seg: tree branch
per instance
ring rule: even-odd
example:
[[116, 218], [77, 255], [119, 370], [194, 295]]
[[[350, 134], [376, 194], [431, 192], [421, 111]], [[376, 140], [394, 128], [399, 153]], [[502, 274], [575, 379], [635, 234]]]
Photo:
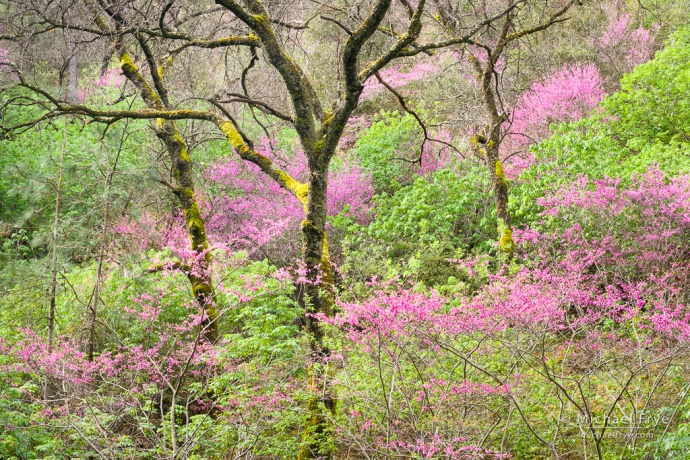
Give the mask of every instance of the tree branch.
[[[427, 129], [421, 118], [414, 110], [410, 109], [402, 95], [386, 82], [382, 78], [378, 72], [374, 75], [381, 84], [390, 92], [394, 95], [405, 112], [413, 116], [422, 130], [424, 138], [420, 146], [419, 157], [411, 163], [417, 163], [421, 165], [425, 146], [427, 141], [440, 143], [452, 149], [461, 155], [463, 154], [459, 150], [449, 143], [441, 140], [430, 137]], [[406, 161], [410, 160], [404, 159]]]
[[234, 99], [220, 100], [216, 102], [223, 103], [232, 103], [236, 102], [243, 103], [248, 105], [257, 107], [260, 110], [265, 113], [294, 124], [294, 120], [292, 116], [283, 113], [273, 108], [264, 102], [249, 98], [240, 94], [234, 93], [227, 93], [228, 96], [234, 97]]

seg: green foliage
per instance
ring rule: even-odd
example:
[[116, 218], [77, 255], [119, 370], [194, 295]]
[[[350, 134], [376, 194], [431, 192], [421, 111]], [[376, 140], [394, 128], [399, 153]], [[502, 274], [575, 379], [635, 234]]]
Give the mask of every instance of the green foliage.
[[398, 189], [401, 182], [409, 180], [412, 165], [400, 158], [408, 159], [412, 158], [411, 151], [419, 148], [413, 144], [419, 136], [419, 127], [414, 117], [408, 114], [402, 115], [396, 111], [383, 111], [379, 114], [375, 115], [373, 123], [356, 142], [355, 147], [359, 165], [372, 174], [376, 189], [390, 192]]
[[[241, 270], [230, 270], [224, 277], [225, 293], [221, 295], [221, 305], [230, 308], [224, 323], [229, 332], [225, 337], [228, 343], [228, 353], [232, 356], [239, 358], [255, 357], [260, 360], [273, 361], [283, 361], [294, 357], [300, 346], [298, 339], [297, 320], [303, 316], [303, 311], [292, 297], [294, 287], [285, 285], [271, 276], [276, 269], [265, 260], [250, 263]], [[252, 295], [249, 301], [240, 301], [241, 295]], [[246, 289], [253, 284], [261, 287]]]
[[631, 74], [625, 76], [621, 82], [621, 90], [608, 98], [604, 103], [608, 115], [615, 120], [610, 126], [611, 134], [621, 141], [631, 151], [642, 152], [655, 145], [673, 145], [690, 143], [690, 69], [690, 27], [685, 27], [675, 33], [666, 48], [656, 54], [654, 59], [637, 67]]
[[540, 209], [535, 200], [548, 191], [558, 190], [584, 174], [591, 178], [620, 177], [625, 183], [635, 174], [643, 173], [650, 165], [656, 165], [670, 177], [690, 172], [690, 79], [690, 27], [685, 27], [674, 34], [667, 47], [658, 53], [654, 59], [638, 67], [622, 80], [622, 90], [605, 99], [602, 111], [578, 122], [557, 126], [553, 136], [532, 148], [535, 158], [534, 164], [522, 173], [511, 189], [511, 209], [517, 224], [529, 223], [539, 218]]
[[686, 412], [682, 414], [684, 421], [674, 430], [672, 430], [661, 439], [651, 442], [645, 446], [653, 459], [676, 460], [687, 459], [690, 454], [690, 411], [685, 404], [685, 408]]
[[441, 169], [434, 172], [430, 180], [420, 176], [410, 186], [402, 188], [391, 196], [383, 194], [376, 197], [376, 218], [369, 228], [369, 234], [375, 238], [395, 246], [411, 242], [427, 244], [440, 240], [446, 240], [466, 249], [483, 244], [494, 235], [488, 229], [492, 223], [486, 205], [488, 182], [481, 167], [469, 163], [462, 175], [448, 169]]
[[420, 284], [439, 288], [451, 284], [456, 285], [466, 278], [449, 259], [459, 258], [466, 254], [492, 252], [495, 240], [495, 212], [489, 189], [488, 179], [481, 165], [469, 161], [462, 165], [464, 173], [460, 174], [450, 169], [440, 169], [434, 172], [429, 179], [420, 176], [410, 185], [401, 187], [391, 195], [384, 193], [374, 197], [375, 219], [367, 228], [345, 220], [337, 220], [333, 223], [336, 228], [345, 227], [344, 250], [346, 262], [342, 268], [347, 274], [349, 282], [365, 281], [375, 276], [386, 279], [401, 277], [413, 284]]
[[[32, 130], [15, 140], [0, 141], [0, 166], [2, 170], [0, 177], [0, 222], [10, 228], [26, 230], [32, 253], [35, 257], [40, 257], [51, 243], [51, 226], [54, 215], [54, 204], [60, 173], [60, 155], [64, 151], [60, 206], [60, 239], [66, 246], [72, 246], [70, 255], [82, 259], [94, 249], [92, 243], [98, 240], [88, 237], [98, 224], [102, 213], [98, 212], [105, 200], [123, 203], [127, 200], [131, 191], [137, 187], [139, 181], [132, 181], [145, 168], [141, 152], [139, 133], [135, 132], [126, 135], [117, 126], [103, 135], [102, 129], [92, 126], [85, 127], [75, 120], [64, 120], [65, 124], [48, 125], [36, 130]], [[104, 176], [113, 167], [118, 172], [109, 190], [104, 190]]]
[[[56, 250], [55, 268], [58, 273], [58, 296], [71, 289], [69, 271], [80, 266], [92, 276], [95, 271], [92, 261], [100, 246], [106, 202], [110, 206], [109, 225], [138, 206], [141, 199], [146, 199], [149, 185], [145, 177], [148, 166], [147, 154], [143, 156], [145, 133], [126, 121], [117, 122], [107, 130], [96, 124], [85, 124], [79, 118], [65, 117], [40, 124], [19, 135], [9, 136], [0, 141], [0, 317], [8, 330], [7, 336], [14, 335], [20, 325], [33, 324], [40, 330], [45, 327], [49, 300], [47, 295], [53, 268], [52, 251]], [[9, 125], [25, 122], [38, 115], [37, 107], [25, 107], [20, 110], [8, 110], [3, 113], [3, 122]], [[94, 290], [92, 284], [80, 291], [80, 300], [70, 299], [76, 308], [69, 311], [83, 320], [85, 304]], [[60, 210], [55, 230], [54, 225], [58, 182], [60, 182]], [[113, 170], [112, 180], [106, 185], [106, 179]], [[75, 273], [78, 287], [81, 274]], [[63, 324], [70, 324], [70, 317]]]
[[673, 379], [680, 385], [682, 389], [669, 406], [659, 409], [655, 415], [661, 421], [660, 426], [661, 433], [657, 436], [650, 438], [648, 443], [644, 445], [645, 459], [664, 460], [676, 460], [687, 459], [690, 455], [690, 387], [685, 370], [681, 365], [672, 366], [670, 370]]
[[[15, 375], [11, 376], [3, 375], [4, 379], [0, 380], [0, 458], [11, 460], [26, 460], [38, 458], [58, 458], [49, 456], [54, 452], [62, 450], [60, 439], [54, 436], [48, 430], [36, 425], [40, 418], [36, 415], [43, 407], [39, 404], [30, 402], [26, 396], [32, 393], [39, 394], [40, 390], [34, 382], [23, 382]], [[0, 355], [0, 365], [4, 366], [8, 364], [7, 359]]]

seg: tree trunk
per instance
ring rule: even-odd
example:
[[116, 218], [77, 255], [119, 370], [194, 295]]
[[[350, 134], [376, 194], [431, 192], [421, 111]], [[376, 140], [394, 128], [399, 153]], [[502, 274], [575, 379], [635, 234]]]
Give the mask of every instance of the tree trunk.
[[329, 361], [330, 351], [323, 343], [324, 336], [320, 321], [312, 315], [322, 313], [329, 317], [334, 314], [334, 297], [333, 274], [325, 231], [327, 211], [327, 187], [328, 163], [324, 160], [321, 164], [310, 164], [309, 191], [305, 209], [305, 220], [301, 223], [304, 242], [303, 256], [307, 269], [307, 282], [305, 289], [308, 299], [306, 315], [306, 328], [309, 335], [311, 352], [311, 361], [308, 371], [308, 388], [310, 393], [307, 405], [308, 415], [307, 424], [303, 433], [303, 444], [297, 459], [331, 459], [333, 450], [332, 439], [333, 426], [331, 420], [336, 411], [337, 397], [329, 381], [332, 377], [333, 369]]
[[72, 42], [69, 51], [70, 54], [67, 66], [67, 74], [68, 72], [66, 98], [69, 103], [78, 103], [78, 61], [76, 45]]
[[500, 255], [503, 262], [508, 262], [513, 258], [514, 248], [511, 220], [508, 204], [508, 188], [499, 154], [500, 136], [500, 124], [494, 126], [488, 140], [484, 136], [474, 135], [471, 141], [473, 147], [482, 154], [489, 174], [494, 195], [494, 199], [497, 217], [497, 230]]
[[505, 261], [512, 259], [514, 248], [511, 220], [508, 204], [508, 188], [503, 169], [498, 153], [497, 149], [489, 147], [486, 161], [488, 170], [490, 174], [494, 195], [497, 217], [497, 227], [499, 246], [499, 250]]
[[[52, 252], [51, 259], [49, 297], [48, 332], [48, 353], [52, 352], [54, 343], [57, 288], [57, 276], [58, 272], [57, 261], [57, 243], [59, 228], [62, 184], [63, 180], [64, 158], [67, 136], [65, 119], [63, 135], [63, 142], [60, 153], [58, 179], [55, 185], [55, 200], [54, 217], [52, 229]], [[43, 392], [45, 401], [49, 401], [53, 397], [54, 389], [48, 378], [46, 378]]]
[[212, 343], [218, 342], [218, 334], [216, 300], [210, 274], [211, 256], [203, 219], [196, 200], [192, 170], [192, 163], [187, 151], [185, 142], [179, 133], [173, 121], [165, 120], [158, 120], [157, 125], [157, 135], [165, 145], [169, 154], [176, 186], [173, 191], [177, 197], [183, 213], [185, 224], [191, 247], [197, 257], [187, 275], [192, 285], [192, 292], [204, 316], [201, 326], [204, 332], [204, 336]]
[[[319, 164], [309, 166], [310, 173], [308, 185], [308, 197], [306, 205], [305, 219], [302, 223], [302, 230], [304, 243], [303, 250], [303, 256], [307, 269], [308, 282], [307, 291], [310, 296], [310, 313], [323, 313], [329, 316], [333, 313], [332, 273], [326, 240], [325, 228], [327, 213], [327, 186], [328, 164]], [[315, 338], [320, 342], [322, 338], [321, 332], [317, 330], [316, 321], [307, 320], [309, 331], [314, 333]]]

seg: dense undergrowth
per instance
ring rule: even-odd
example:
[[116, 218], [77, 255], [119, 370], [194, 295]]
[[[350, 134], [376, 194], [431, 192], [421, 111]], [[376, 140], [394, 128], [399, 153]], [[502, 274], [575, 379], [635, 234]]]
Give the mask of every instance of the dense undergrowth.
[[[419, 128], [412, 116], [391, 110], [378, 111], [341, 149], [329, 175], [328, 236], [337, 271], [338, 311], [334, 318], [322, 317], [331, 354], [324, 377], [336, 388], [338, 400], [332, 433], [323, 434], [340, 458], [604, 458], [690, 458], [690, 309], [690, 28], [680, 28], [657, 55], [622, 78], [619, 90], [595, 101], [560, 95], [564, 103], [586, 104], [577, 117], [559, 116], [553, 105], [533, 131], [541, 140], [520, 158], [506, 159], [517, 249], [510, 263], [501, 264], [496, 243], [496, 217], [483, 164], [465, 149], [463, 157], [442, 143], [427, 143], [417, 164], [409, 163], [418, 148]], [[293, 458], [307, 424], [309, 344], [303, 334], [305, 269], [299, 264], [301, 205], [278, 186], [256, 180], [257, 170], [230, 157], [223, 143], [212, 141], [194, 146], [202, 192], [200, 202], [212, 247], [212, 271], [222, 339], [215, 347], [200, 339], [200, 317], [184, 266], [193, 258], [175, 201], [151, 185], [160, 174], [156, 148], [146, 144], [144, 130], [104, 129], [66, 117], [0, 142], [0, 215], [0, 459], [142, 458], [241, 459]], [[256, 147], [303, 181], [307, 164], [292, 131], [283, 130], [277, 144]], [[50, 287], [55, 285], [56, 331], [51, 343], [45, 338]], [[558, 78], [590, 78], [581, 66], [559, 71]], [[461, 137], [439, 127], [433, 136], [458, 143]], [[440, 115], [421, 112], [431, 122]]]

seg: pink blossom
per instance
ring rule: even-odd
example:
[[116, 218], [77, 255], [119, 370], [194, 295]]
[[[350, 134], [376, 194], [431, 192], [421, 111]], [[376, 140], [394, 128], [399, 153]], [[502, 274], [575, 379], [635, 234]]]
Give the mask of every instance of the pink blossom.
[[530, 145], [547, 137], [549, 133], [549, 126], [554, 123], [578, 120], [593, 110], [604, 97], [603, 81], [596, 66], [576, 64], [566, 66], [541, 83], [536, 81], [520, 99], [513, 110], [507, 135], [501, 146], [504, 156], [509, 156], [521, 151], [520, 155], [512, 156], [512, 167], [507, 169], [513, 177], [534, 160], [527, 149]]
[[617, 18], [612, 18], [604, 34], [596, 41], [596, 45], [599, 49], [605, 63], [612, 68], [617, 68], [620, 74], [629, 72], [635, 67], [651, 58], [653, 51], [655, 36], [658, 31], [658, 25], [654, 26], [649, 30], [642, 28], [633, 29], [629, 14], [625, 14]]

